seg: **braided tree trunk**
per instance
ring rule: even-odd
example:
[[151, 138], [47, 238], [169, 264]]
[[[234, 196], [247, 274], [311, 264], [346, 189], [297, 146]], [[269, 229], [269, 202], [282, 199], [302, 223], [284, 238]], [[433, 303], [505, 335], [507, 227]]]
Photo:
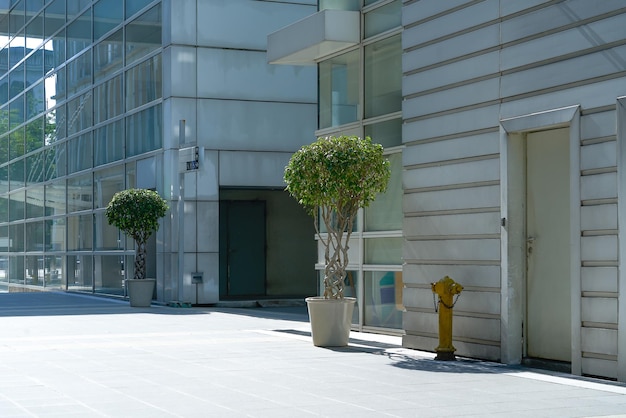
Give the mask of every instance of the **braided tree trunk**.
[[[325, 207], [320, 207], [320, 214], [328, 232], [326, 238], [322, 237], [318, 228], [318, 237], [324, 243], [325, 249], [324, 294], [324, 298], [329, 299], [343, 299], [344, 295], [346, 272], [348, 264], [348, 253], [349, 247], [348, 243], [352, 232], [354, 220], [358, 211], [358, 207], [340, 208], [340, 211], [335, 211]], [[316, 219], [315, 225], [317, 229], [318, 223]]]
[[145, 279], [146, 273], [146, 244], [148, 239], [151, 234], [139, 234], [134, 237], [136, 245], [135, 251], [134, 270], [134, 279]]

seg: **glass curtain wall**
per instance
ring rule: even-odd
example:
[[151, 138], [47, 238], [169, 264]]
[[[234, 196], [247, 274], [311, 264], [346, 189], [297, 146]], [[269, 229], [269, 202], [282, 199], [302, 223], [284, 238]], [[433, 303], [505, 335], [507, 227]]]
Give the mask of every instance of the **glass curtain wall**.
[[13, 287], [35, 286], [115, 294], [123, 294], [124, 258], [133, 254], [132, 243], [106, 222], [103, 212], [114, 192], [133, 186], [134, 162], [138, 157], [158, 153], [162, 146], [162, 98], [161, 37], [162, 14], [160, 0], [57, 0], [39, 1], [13, 0], [11, 10], [0, 17], [0, 291]]
[[361, 43], [323, 60], [318, 64], [319, 84], [319, 125], [318, 136], [335, 135], [347, 135], [370, 136], [373, 141], [383, 145], [392, 168], [392, 176], [386, 193], [382, 194], [367, 208], [360, 212], [355, 231], [353, 248], [358, 247], [359, 254], [351, 254], [351, 264], [357, 267], [348, 274], [346, 294], [358, 297], [358, 311], [352, 321], [361, 329], [400, 330], [402, 326], [402, 291], [403, 287], [402, 276], [402, 171], [401, 108], [402, 104], [401, 81], [402, 72], [401, 65], [401, 0], [357, 0], [351, 1], [319, 0], [319, 9], [361, 10]]

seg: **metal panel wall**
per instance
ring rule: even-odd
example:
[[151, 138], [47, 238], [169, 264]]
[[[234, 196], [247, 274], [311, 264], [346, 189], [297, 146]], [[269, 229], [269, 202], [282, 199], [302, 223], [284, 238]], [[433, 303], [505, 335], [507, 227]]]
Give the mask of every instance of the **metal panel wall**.
[[500, 175], [497, 163], [501, 156], [498, 147], [500, 120], [579, 104], [580, 108], [581, 284], [580, 373], [618, 378], [618, 350], [618, 325], [618, 187], [618, 155], [615, 105], [618, 97], [626, 95], [626, 40], [623, 23], [626, 16], [626, 3], [618, 0], [599, 2], [568, 0], [562, 2], [501, 0], [439, 2], [406, 0], [403, 7], [403, 56], [404, 176], [405, 249], [404, 346], [432, 350], [437, 344], [436, 318], [429, 284], [448, 274], [466, 287], [455, 309], [454, 343], [460, 354], [497, 360], [502, 358], [499, 303], [500, 289]]

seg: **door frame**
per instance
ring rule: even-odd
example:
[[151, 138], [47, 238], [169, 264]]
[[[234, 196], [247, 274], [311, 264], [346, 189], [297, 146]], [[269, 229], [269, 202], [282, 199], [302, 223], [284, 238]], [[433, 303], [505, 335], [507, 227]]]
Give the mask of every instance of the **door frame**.
[[571, 373], [581, 375], [581, 348], [580, 267], [581, 263], [580, 240], [580, 105], [565, 107], [500, 120], [500, 154], [501, 236], [501, 362], [509, 364], [520, 364], [524, 355], [523, 326], [525, 315], [526, 253], [525, 197], [526, 192], [525, 177], [525, 133], [546, 130], [557, 128], [569, 128], [570, 154], [570, 185], [575, 186], [570, 189], [570, 248], [571, 302]]

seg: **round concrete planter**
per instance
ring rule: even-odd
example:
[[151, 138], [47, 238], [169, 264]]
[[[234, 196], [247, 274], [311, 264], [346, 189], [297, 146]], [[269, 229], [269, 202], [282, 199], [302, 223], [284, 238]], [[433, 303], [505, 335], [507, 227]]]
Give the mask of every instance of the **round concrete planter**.
[[315, 346], [326, 347], [338, 347], [348, 345], [353, 312], [356, 300], [355, 298], [334, 299], [325, 299], [322, 297], [310, 297], [306, 299], [310, 319], [313, 343]]
[[126, 279], [128, 293], [131, 307], [150, 307], [156, 282], [156, 279]]

